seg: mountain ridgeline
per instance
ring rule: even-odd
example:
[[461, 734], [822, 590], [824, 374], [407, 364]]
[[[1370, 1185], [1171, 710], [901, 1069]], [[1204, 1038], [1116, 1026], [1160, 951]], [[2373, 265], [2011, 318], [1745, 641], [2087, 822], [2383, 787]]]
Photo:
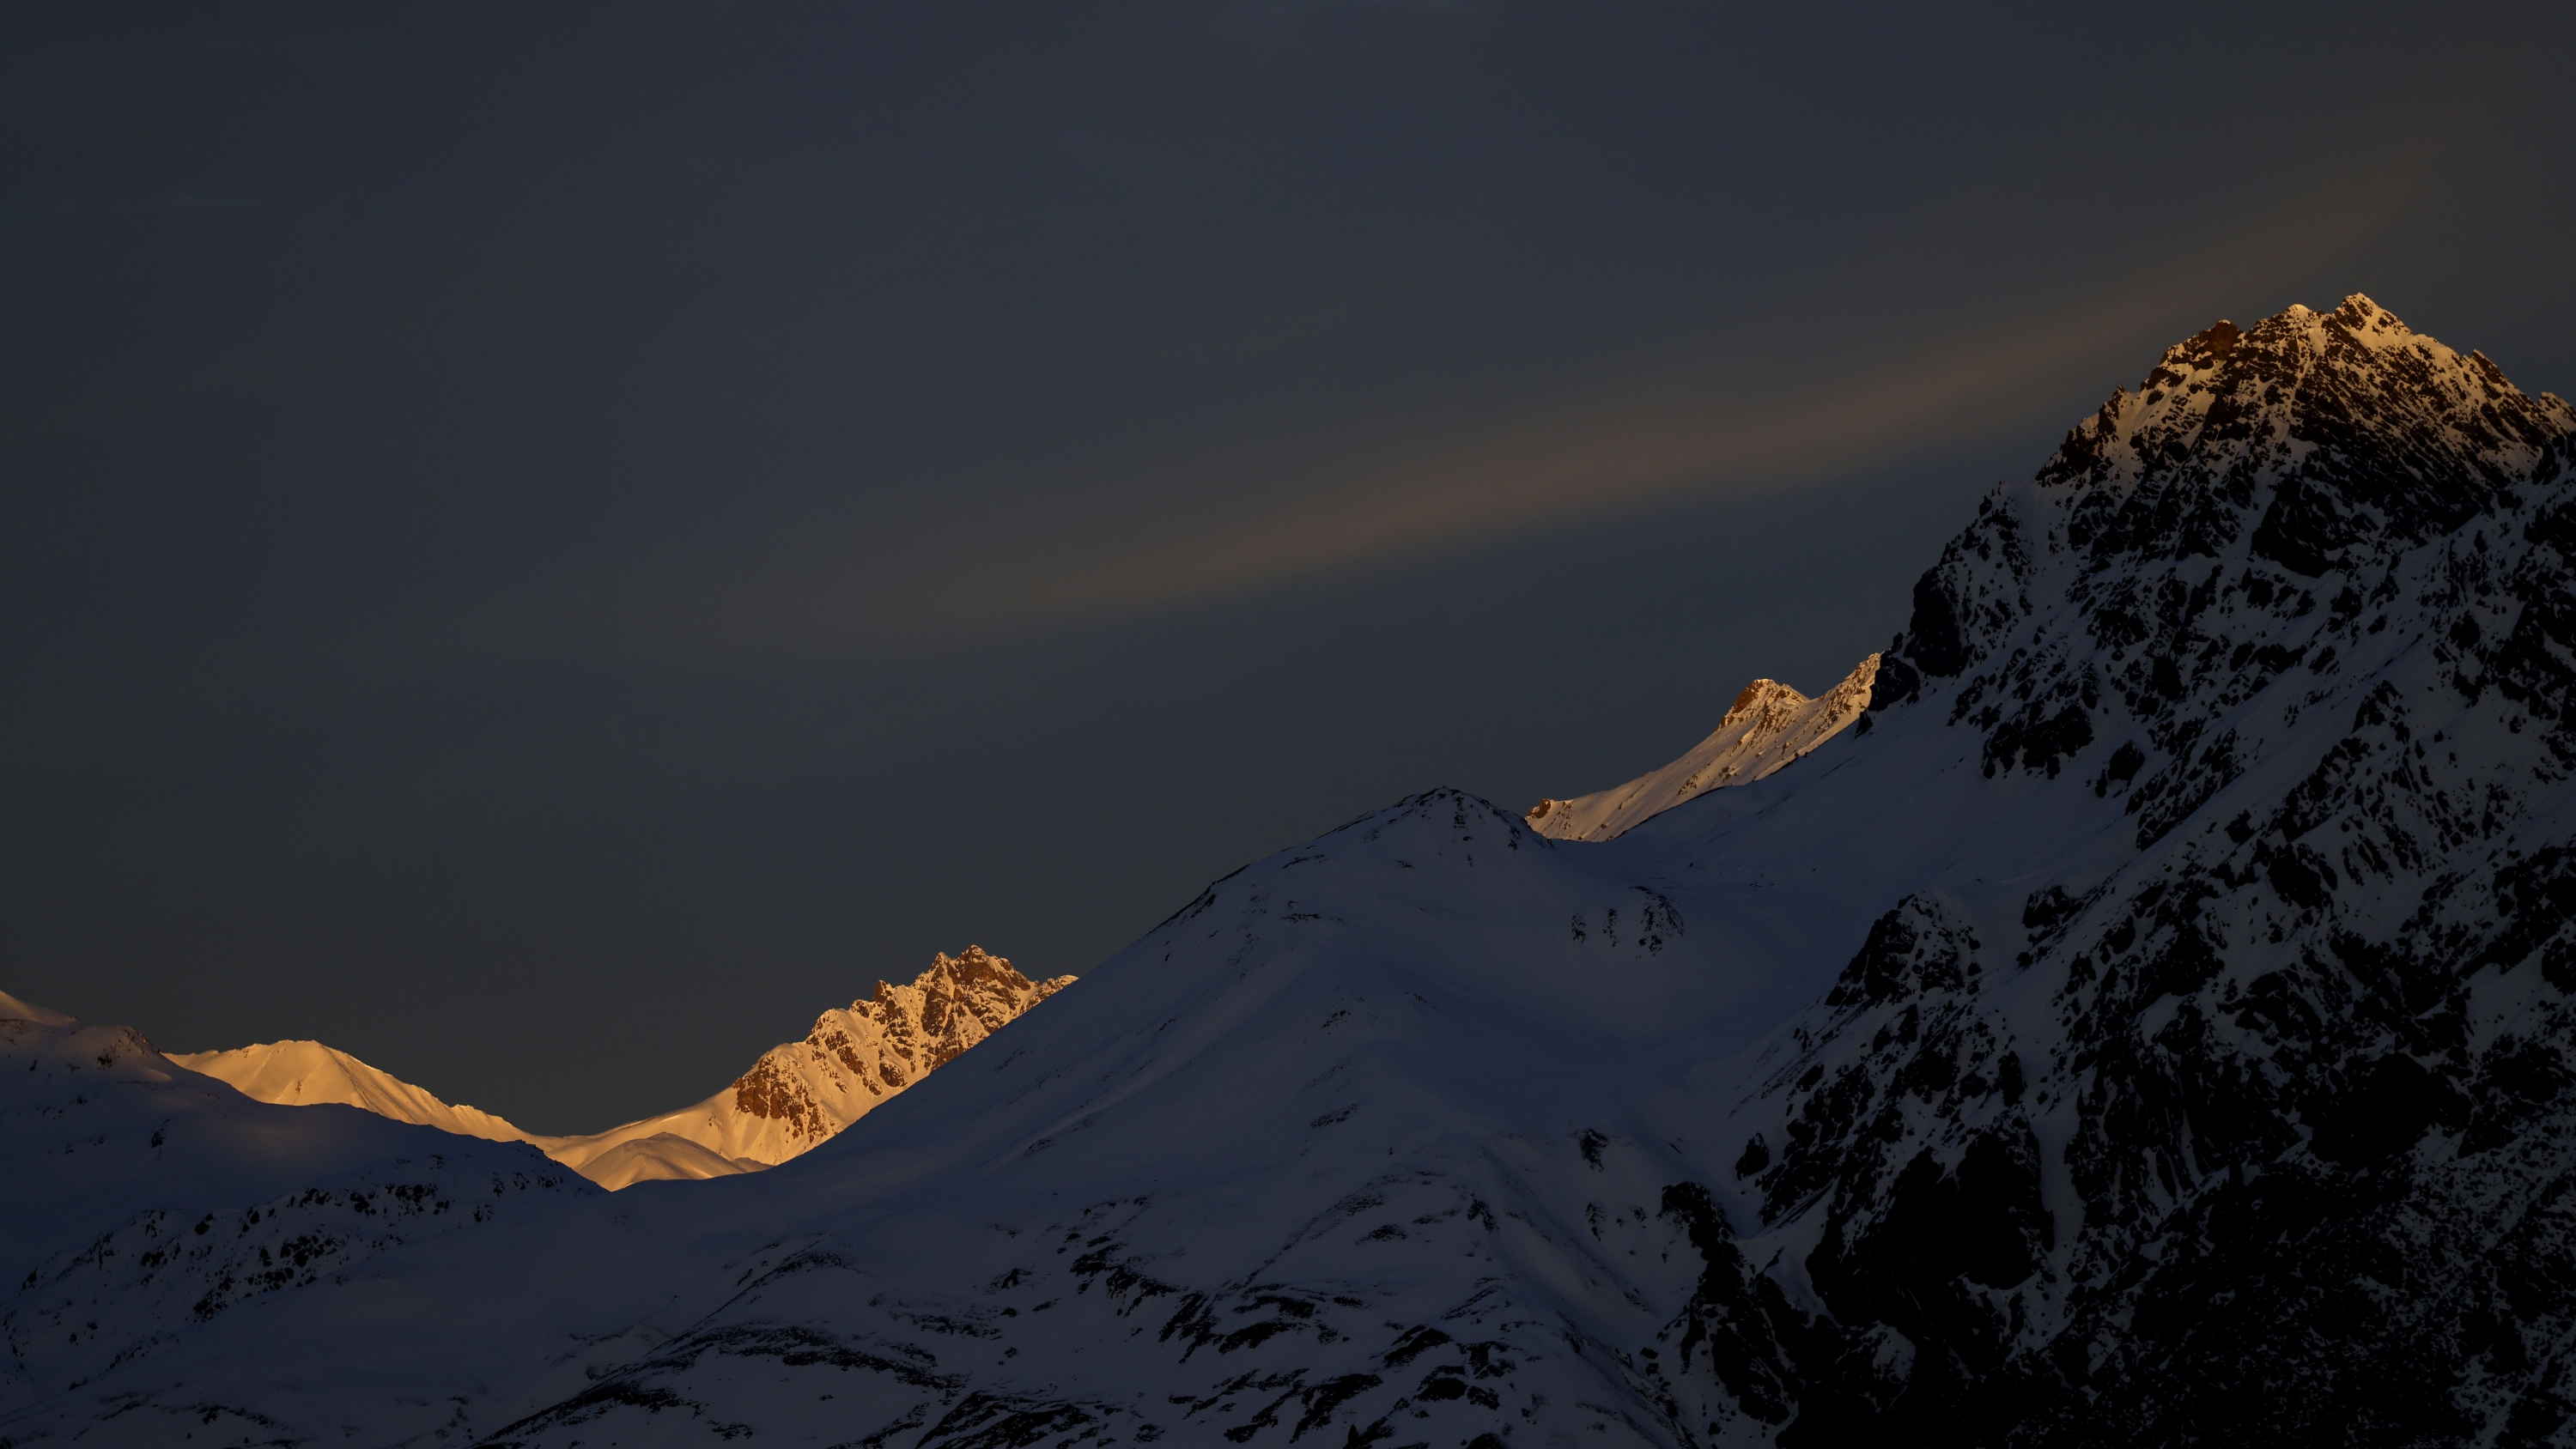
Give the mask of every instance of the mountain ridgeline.
[[468, 1221], [199, 1324], [136, 1268], [64, 1256], [16, 1322], [109, 1324], [77, 1360], [22, 1356], [0, 1417], [7, 1443], [143, 1444], [183, 1421], [199, 1442], [798, 1443], [996, 1449], [1006, 1445], [1842, 1445], [2565, 1444], [2576, 1436], [2576, 586], [2576, 411], [2354, 299], [2193, 336], [2076, 429], [2031, 481], [1997, 488], [1918, 585], [1906, 627], [1835, 706], [1771, 698], [1798, 738], [1739, 726], [1557, 831], [1453, 790], [1421, 794], [1228, 876], [1069, 991], [782, 1168], [677, 1191], [515, 1193], [502, 1232]]
[[469, 1106], [451, 1106], [428, 1092], [319, 1042], [289, 1041], [172, 1057], [178, 1066], [220, 1079], [257, 1100], [286, 1106], [340, 1102], [398, 1120], [496, 1141], [526, 1142], [611, 1191], [649, 1180], [703, 1179], [765, 1169], [809, 1150], [1075, 980], [1070, 975], [1032, 982], [1001, 958], [972, 945], [957, 957], [935, 952], [932, 965], [906, 986], [879, 981], [871, 995], [822, 1015], [804, 1040], [772, 1047], [731, 1085], [701, 1103], [592, 1134], [542, 1137]]
[[1554, 839], [1597, 841], [1607, 839], [1709, 790], [1755, 783], [1798, 761], [1860, 718], [1871, 700], [1880, 656], [1871, 655], [1826, 694], [1812, 698], [1774, 679], [1757, 678], [1738, 694], [1714, 732], [1682, 756], [1655, 771], [1621, 785], [1569, 800], [1546, 799], [1523, 816], [1530, 827]]

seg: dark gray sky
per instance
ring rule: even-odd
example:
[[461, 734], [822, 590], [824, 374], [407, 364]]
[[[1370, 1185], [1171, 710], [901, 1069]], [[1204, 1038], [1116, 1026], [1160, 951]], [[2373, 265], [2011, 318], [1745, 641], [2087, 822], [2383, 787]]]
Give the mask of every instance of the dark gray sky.
[[1515, 806], [1612, 784], [1679, 753], [1757, 673], [1820, 690], [1901, 625], [1909, 584], [1996, 477], [2027, 475], [2071, 424], [2190, 331], [2364, 290], [2424, 332], [2489, 353], [2526, 389], [2576, 390], [2574, 7], [2324, 6], [1523, 6], [1463, 3], [945, 6], [10, 7], [0, 19], [0, 598], [0, 987], [181, 1049], [310, 1036], [539, 1130], [584, 1130], [699, 1098], [827, 1008], [976, 941], [1039, 974], [1085, 971], [1231, 868], [1415, 789], [1453, 783]]

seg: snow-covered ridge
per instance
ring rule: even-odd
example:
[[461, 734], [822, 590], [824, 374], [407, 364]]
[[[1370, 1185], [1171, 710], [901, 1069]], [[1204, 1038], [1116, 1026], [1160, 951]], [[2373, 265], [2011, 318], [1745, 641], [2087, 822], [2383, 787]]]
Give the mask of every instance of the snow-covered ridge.
[[227, 1081], [251, 1097], [287, 1106], [338, 1102], [402, 1121], [492, 1140], [526, 1142], [611, 1190], [647, 1180], [701, 1179], [763, 1169], [809, 1150], [1076, 979], [1068, 975], [1033, 983], [1000, 958], [972, 945], [956, 958], [938, 952], [930, 968], [906, 986], [878, 982], [874, 994], [823, 1014], [805, 1040], [774, 1047], [724, 1091], [692, 1106], [591, 1134], [541, 1137], [473, 1107], [447, 1104], [429, 1092], [318, 1042], [290, 1041], [174, 1057], [181, 1066]]
[[224, 1081], [256, 1100], [288, 1106], [334, 1103], [357, 1107], [387, 1118], [488, 1140], [542, 1143], [540, 1139], [501, 1118], [468, 1105], [446, 1103], [427, 1090], [401, 1080], [350, 1055], [315, 1041], [290, 1040], [211, 1052], [170, 1054], [171, 1062]]
[[1740, 692], [1714, 732], [1682, 756], [1654, 772], [1612, 788], [1567, 800], [1545, 799], [1524, 816], [1530, 827], [1551, 838], [1592, 841], [1613, 838], [1651, 817], [1708, 791], [1764, 779], [1808, 754], [1859, 719], [1869, 703], [1880, 656], [1873, 653], [1832, 689], [1812, 699], [1789, 686], [1767, 678], [1757, 679]]

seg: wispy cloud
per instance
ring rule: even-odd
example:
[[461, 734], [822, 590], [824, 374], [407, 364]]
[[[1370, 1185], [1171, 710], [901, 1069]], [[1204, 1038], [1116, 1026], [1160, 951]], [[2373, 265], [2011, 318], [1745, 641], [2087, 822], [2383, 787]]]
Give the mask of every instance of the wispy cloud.
[[[541, 650], [635, 652], [675, 662], [723, 657], [900, 652], [950, 647], [981, 636], [1074, 626], [1249, 593], [1364, 562], [1459, 550], [1555, 526], [1680, 502], [1794, 488], [2028, 421], [2026, 399], [2075, 368], [2099, 370], [2119, 351], [2203, 313], [2211, 298], [2263, 290], [2344, 254], [2387, 224], [2420, 189], [2432, 152], [2425, 147], [2361, 177], [2335, 177], [2249, 219], [2203, 249], [2046, 315], [1928, 340], [1904, 356], [1778, 392], [1717, 369], [1635, 381], [1519, 418], [1452, 435], [1344, 476], [1241, 491], [1260, 505], [1193, 525], [1132, 518], [1083, 538], [1052, 534], [1047, 524], [979, 526], [974, 548], [888, 561], [878, 541], [822, 524], [798, 530], [691, 584], [661, 560], [562, 582], [545, 597], [493, 602], [515, 636]], [[1225, 495], [1226, 478], [1196, 480], [1199, 495]]]

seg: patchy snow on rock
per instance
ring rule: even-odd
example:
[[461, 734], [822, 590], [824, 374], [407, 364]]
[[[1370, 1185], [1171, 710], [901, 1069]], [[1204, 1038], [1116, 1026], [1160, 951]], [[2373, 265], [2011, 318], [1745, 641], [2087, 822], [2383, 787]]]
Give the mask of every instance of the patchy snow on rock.
[[1849, 676], [1823, 695], [1811, 699], [1789, 686], [1767, 678], [1755, 680], [1740, 692], [1714, 732], [1682, 757], [1649, 774], [1613, 788], [1567, 800], [1545, 799], [1523, 817], [1532, 828], [1551, 838], [1588, 841], [1611, 839], [1651, 817], [1708, 791], [1762, 780], [1808, 754], [1858, 719], [1868, 704], [1880, 657], [1874, 654], [1862, 660]]

